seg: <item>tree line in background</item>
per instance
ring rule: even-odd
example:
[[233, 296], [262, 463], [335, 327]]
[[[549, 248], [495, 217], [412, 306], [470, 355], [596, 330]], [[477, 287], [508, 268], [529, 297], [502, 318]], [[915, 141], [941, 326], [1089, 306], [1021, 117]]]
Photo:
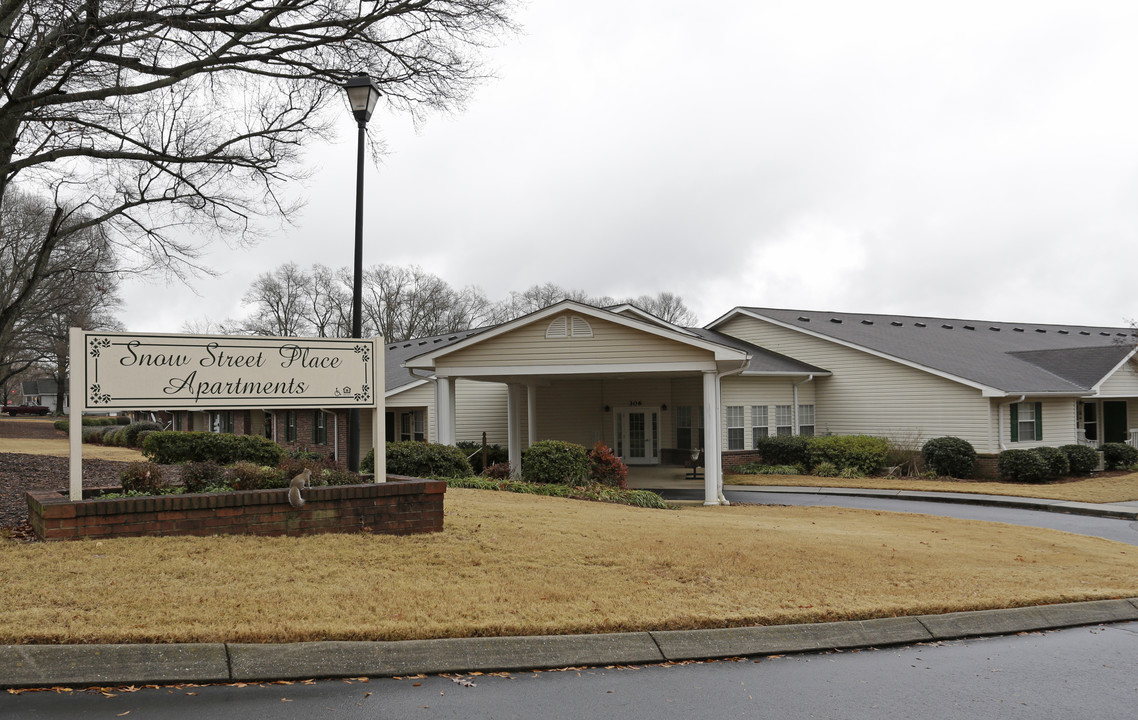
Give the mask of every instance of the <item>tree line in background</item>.
[[[499, 301], [491, 301], [477, 285], [455, 288], [437, 276], [417, 266], [378, 265], [364, 270], [362, 289], [362, 324], [364, 337], [379, 334], [389, 342], [432, 336], [497, 324], [525, 315], [567, 298], [598, 307], [628, 303], [678, 326], [694, 326], [698, 319], [679, 296], [669, 292], [619, 299], [608, 296], [591, 296], [581, 290], [564, 288], [553, 283], [537, 284]], [[292, 262], [257, 277], [242, 299], [250, 314], [244, 319], [215, 322], [207, 320], [189, 323], [183, 328], [190, 332], [290, 336], [351, 337], [351, 275], [347, 268], [333, 269], [318, 264], [306, 271]]]

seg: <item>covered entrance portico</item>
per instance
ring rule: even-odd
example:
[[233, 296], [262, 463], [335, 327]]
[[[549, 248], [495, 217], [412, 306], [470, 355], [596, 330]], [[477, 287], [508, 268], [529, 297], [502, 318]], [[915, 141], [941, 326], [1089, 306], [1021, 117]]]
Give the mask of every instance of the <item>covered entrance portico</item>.
[[[508, 449], [515, 472], [520, 467], [522, 449], [543, 438], [565, 440], [589, 447], [602, 441], [631, 466], [656, 466], [690, 452], [702, 438], [705, 457], [705, 504], [721, 503], [721, 379], [744, 370], [751, 357], [747, 350], [710, 340], [689, 330], [670, 325], [630, 307], [618, 312], [565, 301], [405, 362], [409, 369], [431, 372], [435, 379], [439, 443], [454, 444], [456, 437], [455, 383], [459, 379], [504, 383], [507, 388]], [[677, 438], [682, 438], [691, 446], [678, 449]], [[700, 418], [711, 419], [701, 428], [695, 426]]]

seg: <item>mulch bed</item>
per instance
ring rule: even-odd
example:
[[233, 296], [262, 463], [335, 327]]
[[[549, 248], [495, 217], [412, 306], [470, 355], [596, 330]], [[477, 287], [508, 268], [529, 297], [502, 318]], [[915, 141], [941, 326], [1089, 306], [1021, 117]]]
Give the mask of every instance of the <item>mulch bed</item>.
[[[69, 487], [69, 458], [9, 453], [0, 453], [0, 531], [5, 529], [18, 536], [22, 536], [21, 528], [27, 524], [27, 506], [25, 492], [32, 489], [65, 490]], [[125, 462], [85, 458], [83, 462], [83, 483], [85, 487], [117, 485], [119, 474], [129, 463]]]

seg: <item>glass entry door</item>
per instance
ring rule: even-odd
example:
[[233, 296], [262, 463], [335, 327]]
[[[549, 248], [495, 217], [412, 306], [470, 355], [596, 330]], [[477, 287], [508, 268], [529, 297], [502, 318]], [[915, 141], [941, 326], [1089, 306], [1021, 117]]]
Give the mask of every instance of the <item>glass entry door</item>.
[[615, 433], [616, 441], [615, 453], [628, 465], [641, 464], [659, 464], [659, 411], [657, 407], [646, 409], [628, 409], [616, 413], [614, 418], [616, 423]]

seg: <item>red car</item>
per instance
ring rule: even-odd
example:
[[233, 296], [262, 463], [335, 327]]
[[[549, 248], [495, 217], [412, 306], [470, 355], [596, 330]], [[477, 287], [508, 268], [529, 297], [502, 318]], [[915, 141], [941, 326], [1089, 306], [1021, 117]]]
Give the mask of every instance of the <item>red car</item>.
[[47, 415], [50, 411], [49, 407], [37, 405], [22, 405], [18, 406], [12, 405], [4, 406], [3, 411], [10, 416], [14, 416], [21, 414]]

